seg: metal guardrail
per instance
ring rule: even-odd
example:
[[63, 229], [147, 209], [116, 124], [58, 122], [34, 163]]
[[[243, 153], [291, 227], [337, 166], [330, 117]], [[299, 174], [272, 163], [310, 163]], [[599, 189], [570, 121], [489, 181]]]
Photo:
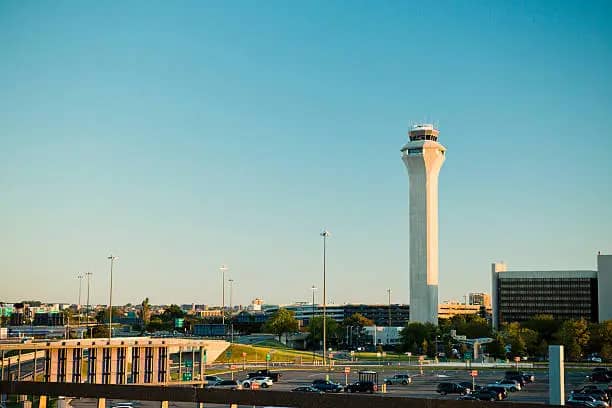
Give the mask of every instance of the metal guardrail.
[[[496, 402], [469, 401], [396, 397], [380, 394], [368, 395], [338, 394], [306, 394], [283, 391], [238, 391], [172, 386], [116, 385], [30, 382], [17, 382], [1, 381], [0, 386], [0, 394], [19, 395], [35, 395], [98, 398], [150, 401], [200, 402], [207, 403], [306, 408], [336, 408], [341, 407], [366, 408], [489, 408], [500, 404]], [[538, 408], [551, 407], [548, 405], [525, 403], [513, 403], [511, 408]]]

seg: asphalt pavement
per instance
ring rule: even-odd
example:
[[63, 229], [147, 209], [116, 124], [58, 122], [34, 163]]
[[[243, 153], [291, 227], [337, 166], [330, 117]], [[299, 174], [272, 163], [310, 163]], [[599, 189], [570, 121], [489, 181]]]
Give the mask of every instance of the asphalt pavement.
[[[367, 368], [379, 372], [379, 382], [382, 383], [383, 378], [397, 374], [410, 374], [412, 378], [412, 384], [387, 386], [387, 395], [416, 398], [441, 399], [457, 399], [458, 395], [451, 394], [443, 396], [436, 392], [437, 384], [441, 382], [450, 382], [473, 381], [467, 369], [439, 370], [425, 370], [422, 375], [416, 367], [403, 367], [384, 366]], [[259, 392], [289, 391], [301, 385], [311, 384], [314, 379], [325, 379], [328, 374], [330, 380], [344, 385], [346, 381], [351, 382], [358, 381], [358, 369], [352, 366], [350, 374], [345, 375], [343, 366], [336, 366], [333, 371], [327, 372], [322, 369], [315, 370], [309, 369], [282, 370], [282, 378], [270, 388]], [[520, 391], [509, 393], [509, 397], [506, 402], [515, 402], [546, 403], [548, 399], [548, 372], [544, 370], [532, 370], [536, 377], [535, 382], [528, 384]], [[573, 389], [585, 384], [585, 377], [589, 374], [590, 370], [567, 370], [565, 381], [567, 395]], [[479, 370], [476, 379], [476, 384], [485, 385], [503, 378], [505, 370], [498, 370], [486, 369]], [[73, 408], [96, 408], [96, 401], [92, 399], [79, 399], [70, 401]], [[134, 408], [158, 408], [160, 403], [147, 401], [132, 401]], [[170, 408], [194, 408], [194, 403], [169, 402]], [[239, 379], [247, 378], [245, 372], [235, 372], [234, 378]], [[119, 401], [107, 400], [107, 408], [115, 407]], [[216, 404], [205, 404], [206, 407], [216, 407]], [[224, 378], [230, 378], [230, 375], [219, 375]]]

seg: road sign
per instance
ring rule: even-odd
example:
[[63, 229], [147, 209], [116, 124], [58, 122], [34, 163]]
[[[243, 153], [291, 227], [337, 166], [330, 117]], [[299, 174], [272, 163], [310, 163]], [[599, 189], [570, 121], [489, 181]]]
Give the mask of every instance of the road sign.
[[268, 352], [268, 354], [266, 354], [266, 361], [270, 361], [271, 360], [271, 356]]
[[420, 355], [418, 359], [420, 362], [424, 361], [425, 357], [426, 356]]
[[254, 390], [258, 390], [260, 388], [260, 384], [255, 381], [251, 383], [251, 389]]
[[347, 367], [344, 368], [344, 372], [348, 374], [349, 372], [350, 374], [351, 368], [347, 366]]
[[247, 353], [245, 352], [243, 352], [242, 355], [243, 358], [247, 356]]
[[379, 359], [382, 355], [381, 352], [377, 352], [377, 356]]
[[514, 361], [517, 362], [517, 363], [521, 361], [521, 357], [517, 356], [515, 358], [514, 356]]
[[192, 373], [190, 372], [184, 372], [182, 375], [182, 380], [185, 381], [191, 381], [192, 379]]
[[412, 355], [412, 353], [410, 352], [406, 352], [406, 355], [409, 357], [413, 356]]
[[472, 352], [468, 351], [467, 350], [464, 354], [464, 360], [470, 360], [474, 357], [473, 356]]
[[230, 350], [229, 350], [227, 351], [226, 352], [226, 357], [229, 358], [230, 358], [232, 354]]
[[472, 377], [476, 377], [478, 375], [478, 371], [476, 370], [472, 370], [471, 369], [470, 374]]
[[191, 367], [193, 366], [193, 362], [190, 360], [185, 360], [185, 367]]
[[231, 370], [235, 370], [239, 368], [237, 365], [231, 365], [230, 368]]

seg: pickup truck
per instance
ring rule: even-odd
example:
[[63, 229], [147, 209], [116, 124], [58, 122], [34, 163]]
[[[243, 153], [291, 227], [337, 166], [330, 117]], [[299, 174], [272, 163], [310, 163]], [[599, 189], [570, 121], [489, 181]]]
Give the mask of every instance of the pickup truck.
[[278, 382], [281, 376], [281, 374], [276, 372], [272, 372], [266, 369], [261, 369], [263, 370], [258, 370], [254, 372], [251, 372], [247, 374], [248, 378], [261, 377], [269, 377], [274, 382]]

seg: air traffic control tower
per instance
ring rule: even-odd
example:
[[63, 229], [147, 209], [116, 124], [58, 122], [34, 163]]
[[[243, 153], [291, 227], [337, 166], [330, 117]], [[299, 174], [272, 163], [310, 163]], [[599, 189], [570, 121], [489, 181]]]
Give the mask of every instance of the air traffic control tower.
[[409, 177], [409, 223], [410, 245], [409, 255], [410, 259], [410, 322], [430, 322], [437, 325], [438, 321], [438, 175], [445, 159], [445, 147], [437, 142], [439, 131], [430, 124], [414, 125], [409, 132], [409, 142], [401, 149], [402, 157], [407, 169]]

